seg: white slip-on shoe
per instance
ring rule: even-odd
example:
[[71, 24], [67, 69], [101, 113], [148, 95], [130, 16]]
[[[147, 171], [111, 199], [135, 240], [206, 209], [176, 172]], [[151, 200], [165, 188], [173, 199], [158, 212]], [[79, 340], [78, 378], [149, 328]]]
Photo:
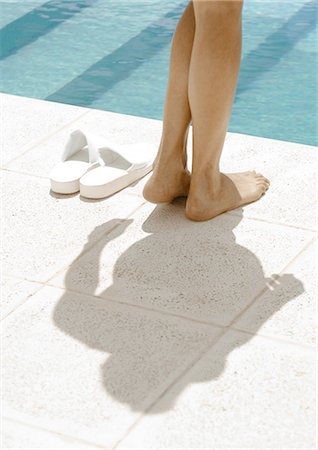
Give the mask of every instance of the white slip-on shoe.
[[143, 177], [152, 170], [154, 161], [158, 150], [158, 145], [144, 142], [123, 145], [107, 141], [107, 146], [100, 145], [98, 149], [99, 156], [98, 159], [100, 165], [87, 172], [80, 180], [80, 195], [87, 198], [96, 199], [107, 197], [126, 187], [135, 181]]
[[50, 173], [51, 190], [56, 193], [65, 194], [70, 194], [78, 192], [80, 188], [79, 180], [87, 171], [95, 165], [98, 165], [98, 147], [95, 141], [94, 135], [83, 130], [78, 129], [71, 132], [61, 156], [61, 161], [53, 167]]

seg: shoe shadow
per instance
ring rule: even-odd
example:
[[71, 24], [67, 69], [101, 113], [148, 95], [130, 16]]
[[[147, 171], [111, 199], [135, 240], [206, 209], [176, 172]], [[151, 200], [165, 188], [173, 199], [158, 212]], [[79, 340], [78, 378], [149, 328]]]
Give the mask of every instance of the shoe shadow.
[[[109, 222], [93, 230], [79, 257], [73, 262], [65, 276], [65, 293], [58, 302], [53, 315], [55, 324], [65, 333], [94, 349], [104, 352], [106, 360], [100, 368], [102, 382], [107, 392], [120, 403], [126, 404], [134, 411], [145, 411], [149, 405], [149, 394], [161, 386], [162, 381], [181, 366], [186, 352], [180, 350], [180, 334], [176, 331], [163, 338], [166, 329], [151, 325], [151, 318], [143, 322], [139, 321], [123, 309], [114, 315], [107, 307], [107, 298], [144, 306], [156, 308], [194, 318], [205, 317], [207, 321], [225, 325], [250, 303], [255, 294], [265, 288], [272, 279], [266, 278], [260, 261], [251, 251], [237, 243], [233, 231], [242, 219], [242, 214], [224, 214], [210, 221], [198, 223], [187, 220], [184, 216], [184, 200], [178, 200], [172, 205], [157, 206], [141, 226], [144, 232], [149, 233], [142, 239], [135, 242], [117, 258], [107, 288], [97, 294], [96, 304], [89, 301], [85, 295], [76, 295], [74, 290], [94, 295], [99, 285], [105, 281], [112, 268], [107, 265], [107, 253], [114, 240], [130, 232], [126, 229], [133, 221], [115, 219], [111, 221], [113, 231], [101, 238], [104, 230], [109, 229]], [[255, 332], [272, 316], [286, 304], [304, 291], [303, 284], [291, 274], [278, 277], [274, 290], [267, 290], [271, 298], [268, 302], [269, 307]], [[204, 382], [218, 378], [224, 370], [229, 353], [236, 348], [245, 344], [254, 334], [243, 334], [224, 349], [219, 347], [209, 370], [191, 380], [192, 383]], [[178, 388], [169, 391], [164, 400], [151, 409], [151, 414], [161, 413], [172, 408], [178, 395], [186, 386], [179, 381]], [[100, 237], [91, 250], [92, 242], [96, 242], [96, 236]]]

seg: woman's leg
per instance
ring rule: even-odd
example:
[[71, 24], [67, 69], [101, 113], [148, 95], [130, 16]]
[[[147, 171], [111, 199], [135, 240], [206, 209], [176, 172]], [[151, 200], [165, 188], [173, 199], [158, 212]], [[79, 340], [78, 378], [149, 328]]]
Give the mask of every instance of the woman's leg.
[[187, 159], [186, 154], [186, 147], [191, 115], [188, 99], [188, 83], [189, 69], [195, 28], [193, 4], [191, 0], [178, 23], [172, 40], [170, 56], [170, 65], [166, 96], [164, 108], [163, 128], [160, 146], [154, 165], [154, 169], [151, 177], [146, 184], [143, 191], [144, 197], [148, 200], [155, 203], [160, 202], [168, 202], [178, 196], [188, 195], [190, 180], [190, 175], [186, 168]]
[[269, 186], [269, 181], [259, 173], [249, 172], [230, 174], [222, 174], [219, 170], [219, 162], [229, 122], [236, 89], [241, 57], [242, 23], [242, 12], [243, 0], [193, 0], [196, 26], [189, 75], [189, 101], [192, 115], [193, 135], [193, 162], [190, 188], [186, 206], [186, 217], [195, 220], [206, 220], [224, 212], [259, 199]]

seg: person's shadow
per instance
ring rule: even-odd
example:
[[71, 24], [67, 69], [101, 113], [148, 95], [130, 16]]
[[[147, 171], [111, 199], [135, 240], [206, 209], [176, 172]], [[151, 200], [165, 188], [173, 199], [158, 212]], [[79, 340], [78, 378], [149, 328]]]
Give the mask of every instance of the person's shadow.
[[[123, 304], [130, 303], [217, 324], [228, 325], [234, 317], [250, 303], [257, 292], [265, 288], [272, 279], [265, 278], [261, 263], [251, 251], [236, 242], [233, 230], [242, 219], [242, 215], [224, 214], [212, 220], [198, 223], [187, 220], [184, 216], [184, 202], [181, 198], [170, 205], [157, 206], [141, 226], [147, 234], [143, 239], [137, 241], [119, 256], [113, 268], [111, 285], [92, 302], [84, 295], [76, 295], [74, 290], [94, 295], [106, 268], [99, 263], [102, 251], [105, 265], [108, 248], [112, 246], [110, 252], [114, 252], [113, 240], [130, 234], [129, 227], [134, 220], [114, 219], [94, 229], [78, 258], [70, 266], [65, 277], [65, 292], [55, 308], [53, 317], [56, 325], [64, 332], [91, 348], [104, 352], [106, 361], [101, 367], [101, 378], [107, 392], [120, 403], [128, 404], [133, 411], [147, 411], [147, 395], [157, 388], [162, 381], [182, 365], [187, 355], [176, 326], [172, 324], [165, 326], [165, 314], [158, 325], [149, 312], [149, 319], [140, 320], [144, 310], [137, 309], [135, 314], [126, 313]], [[267, 292], [268, 307], [260, 323], [253, 329], [254, 333], [286, 303], [304, 292], [303, 284], [290, 273], [278, 278], [272, 289]], [[242, 336], [215, 351], [213, 360], [204, 374], [191, 379], [192, 383], [205, 382], [219, 377], [224, 370], [229, 353], [253, 337], [253, 333], [242, 333]], [[152, 407], [151, 414], [161, 413], [172, 408], [178, 395], [187, 386], [179, 381], [177, 388], [170, 390], [164, 401]], [[121, 305], [116, 311], [116, 305], [109, 310], [107, 298], [117, 300]], [[97, 237], [98, 242], [90, 249]], [[186, 326], [183, 319], [183, 333]], [[110, 226], [114, 231], [108, 233]]]

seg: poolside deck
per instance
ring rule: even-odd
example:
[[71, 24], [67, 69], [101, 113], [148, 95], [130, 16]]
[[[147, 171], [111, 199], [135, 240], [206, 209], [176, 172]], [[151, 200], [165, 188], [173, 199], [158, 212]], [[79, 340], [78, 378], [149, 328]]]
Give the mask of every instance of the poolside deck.
[[61, 196], [50, 193], [48, 173], [59, 157], [69, 132], [82, 126], [123, 143], [144, 140], [159, 142], [162, 123], [158, 121], [10, 95], [1, 95], [4, 118], [2, 176], [5, 237], [3, 241], [4, 265], [2, 318], [3, 372], [3, 448], [46, 449], [213, 449], [315, 449], [315, 337], [317, 288], [314, 283], [314, 266], [317, 259], [317, 223], [315, 213], [315, 186], [316, 148], [308, 146], [232, 133], [227, 134], [222, 168], [226, 171], [256, 169], [272, 180], [270, 190], [260, 201], [203, 223], [191, 222], [184, 217], [184, 200], [169, 205], [157, 206], [145, 202], [141, 194], [147, 177], [108, 199], [87, 202], [78, 195]]

